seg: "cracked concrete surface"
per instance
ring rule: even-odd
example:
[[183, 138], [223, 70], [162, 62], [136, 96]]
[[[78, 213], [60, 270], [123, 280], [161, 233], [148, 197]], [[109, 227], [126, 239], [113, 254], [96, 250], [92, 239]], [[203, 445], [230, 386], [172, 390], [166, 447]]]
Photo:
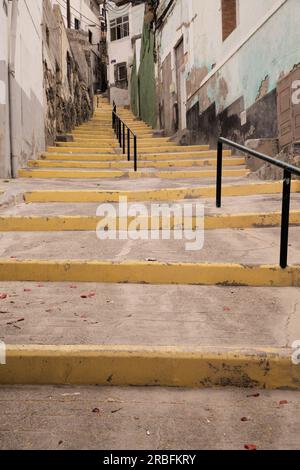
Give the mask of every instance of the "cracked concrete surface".
[[[167, 286], [102, 284], [86, 283], [50, 283], [0, 282], [0, 293], [7, 293], [7, 298], [0, 301], [0, 339], [9, 344], [121, 344], [167, 346], [191, 346], [204, 347], [208, 346], [249, 347], [253, 346], [278, 347], [291, 347], [292, 342], [300, 338], [300, 290], [295, 288], [264, 288], [185, 286]], [[94, 293], [92, 298], [81, 298], [88, 293]]]
[[[188, 390], [159, 388], [79, 387], [21, 387], [1, 387], [0, 392], [0, 449], [53, 449], [70, 450], [74, 449], [115, 450], [121, 449], [134, 450], [191, 450], [195, 449], [208, 450], [244, 450], [245, 444], [255, 444], [258, 450], [284, 450], [299, 449], [300, 421], [300, 392], [243, 390], [235, 389]], [[279, 405], [282, 400], [287, 401], [285, 405]], [[98, 408], [99, 412], [93, 413], [94, 408]]]
[[[232, 230], [228, 229], [205, 231], [204, 236], [204, 245], [202, 249], [195, 251], [186, 251], [187, 239], [179, 240], [99, 240], [95, 232], [5, 232], [0, 234], [0, 258], [6, 258], [15, 257], [19, 259], [99, 259], [119, 261], [128, 260], [145, 260], [149, 258], [166, 262], [210, 262], [250, 264], [277, 264], [279, 260], [280, 228], [263, 228], [261, 229], [242, 229]], [[290, 264], [300, 264], [300, 248], [299, 227], [290, 227], [289, 258]], [[146, 232], [149, 237], [151, 232]]]

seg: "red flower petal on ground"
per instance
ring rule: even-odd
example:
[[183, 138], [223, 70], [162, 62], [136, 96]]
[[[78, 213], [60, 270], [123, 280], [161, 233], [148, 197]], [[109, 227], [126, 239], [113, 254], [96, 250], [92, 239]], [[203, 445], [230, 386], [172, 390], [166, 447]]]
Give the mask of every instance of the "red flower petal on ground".
[[253, 444], [245, 444], [244, 448], [249, 451], [255, 451], [257, 450], [257, 446]]
[[1, 293], [0, 296], [0, 300], [4, 300], [9, 296], [7, 294], [3, 293]]
[[287, 405], [288, 403], [288, 401], [286, 400], [281, 400], [279, 403], [279, 405]]

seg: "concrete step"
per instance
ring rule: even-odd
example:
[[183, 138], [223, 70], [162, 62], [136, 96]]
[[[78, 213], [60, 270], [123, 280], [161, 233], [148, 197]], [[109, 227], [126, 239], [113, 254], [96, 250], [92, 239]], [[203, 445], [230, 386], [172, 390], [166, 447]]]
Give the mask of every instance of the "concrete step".
[[[101, 442], [101, 449], [109, 451], [116, 449], [161, 451], [162, 449], [243, 450], [246, 444], [254, 443], [259, 450], [299, 450], [299, 393], [290, 391], [271, 391], [239, 389], [184, 390], [173, 388], [141, 387], [135, 388], [87, 386], [23, 386], [7, 387], [0, 388], [0, 411], [3, 421], [0, 448], [6, 450], [62, 450], [78, 449], [98, 450]], [[96, 408], [100, 410], [98, 414], [92, 412]], [[284, 400], [287, 405], [278, 405]], [[241, 421], [247, 416], [248, 422]]]
[[[179, 155], [186, 154], [191, 154], [192, 157], [197, 152], [207, 152], [207, 156], [216, 155], [216, 151], [210, 151], [208, 146], [193, 146], [189, 147], [179, 146], [170, 146], [165, 148], [159, 148], [159, 149], [151, 147], [138, 147], [138, 151], [139, 155], [148, 154], [153, 155], [160, 154], [170, 154], [170, 153]], [[113, 153], [119, 146], [117, 147], [113, 145], [101, 148], [95, 147], [68, 146], [67, 147], [63, 142], [62, 145], [58, 147], [53, 147], [49, 146], [47, 149], [47, 152], [52, 153], [57, 153], [59, 148], [59, 152], [64, 153], [105, 153]], [[231, 155], [231, 151], [226, 151], [225, 156]], [[165, 159], [169, 157], [169, 155], [165, 155]]]
[[[282, 196], [279, 192], [278, 194], [244, 196], [241, 202], [235, 197], [225, 197], [222, 208], [216, 208], [215, 199], [206, 198], [200, 199], [205, 207], [205, 216], [220, 220], [232, 223], [245, 221], [245, 215], [248, 215], [247, 222], [252, 223], [258, 226], [277, 224], [278, 216], [273, 214], [281, 214]], [[85, 216], [89, 218], [95, 217], [99, 203], [63, 203], [55, 202], [35, 203], [25, 204], [22, 202], [11, 207], [2, 207], [0, 213], [2, 218], [13, 216], [18, 217], [44, 217], [49, 218], [63, 216], [72, 216], [76, 218], [80, 218]], [[291, 193], [291, 223], [295, 223], [294, 217], [296, 217], [300, 210], [300, 193]], [[198, 203], [199, 199], [177, 200], [175, 203], [181, 205]], [[144, 202], [145, 207], [151, 212], [151, 203]], [[116, 186], [107, 181], [102, 184], [110, 186]], [[7, 226], [4, 223], [1, 226], [5, 231]], [[129, 207], [135, 206], [134, 202], [128, 204]], [[51, 182], [51, 185], [58, 185], [58, 183]], [[112, 205], [117, 209], [117, 203]], [[124, 185], [130, 183], [125, 181]], [[34, 180], [31, 185], [35, 183]]]
[[[104, 138], [96, 139], [98, 138], [85, 137], [75, 136], [74, 138], [74, 142], [81, 143], [87, 143], [99, 145], [104, 145], [102, 144], [114, 142], [119, 144], [119, 141], [115, 135], [111, 138]], [[138, 140], [139, 145], [143, 144], [144, 145], [146, 144], [156, 146], [167, 145], [174, 145], [174, 142], [170, 141], [166, 138], [143, 137]], [[125, 141], [126, 143], [126, 147], [127, 145], [127, 135]], [[131, 136], [130, 139], [131, 144], [133, 140]]]
[[[79, 189], [61, 190], [57, 189], [49, 190], [33, 190], [24, 192], [24, 199], [26, 203], [39, 202], [66, 202], [70, 203], [83, 202], [118, 202], [120, 197], [127, 197], [128, 201], [174, 201], [186, 199], [211, 198], [215, 198], [216, 189], [214, 184], [207, 186], [202, 186], [196, 183], [187, 187], [179, 187], [175, 185], [167, 188], [154, 186], [149, 183], [148, 189], [145, 189], [145, 182], [141, 179], [141, 185], [139, 190], [132, 191], [132, 188], [124, 190], [118, 189], [114, 186], [109, 185], [109, 189], [105, 190], [95, 189]], [[237, 182], [234, 184], [227, 184], [223, 185], [223, 198], [235, 196], [241, 197], [257, 195], [278, 194], [282, 194], [282, 182], [260, 183], [253, 183]], [[292, 192], [300, 193], [300, 181], [293, 181], [291, 187]]]
[[[294, 340], [300, 337], [299, 311], [294, 308], [300, 301], [300, 290], [295, 288], [273, 288], [208, 286], [176, 286], [79, 283], [74, 284], [56, 283], [39, 284], [32, 282], [0, 282], [0, 292], [7, 293], [7, 298], [1, 302], [1, 310], [6, 311], [0, 316], [1, 337], [7, 344], [16, 345], [100, 345], [113, 346], [124, 345], [152, 347], [185, 347], [189, 345], [191, 349], [208, 348], [214, 346], [216, 350], [224, 348], [266, 348], [288, 348]], [[20, 318], [20, 311], [24, 320], [18, 324], [19, 328], [14, 328], [13, 322]], [[90, 293], [95, 293], [92, 297], [82, 298], [81, 296]], [[266, 306], [263, 315], [261, 309], [262, 305]]]
[[[28, 167], [45, 168], [51, 168], [55, 167], [59, 168], [100, 168], [104, 169], [108, 168], [117, 169], [122, 169], [132, 167], [132, 162], [124, 161], [108, 161], [104, 162], [90, 161], [74, 161], [52, 160], [28, 160]], [[205, 160], [187, 160], [167, 161], [146, 161], [140, 162], [139, 169], [140, 170], [147, 168], [158, 168], [165, 169], [172, 168], [201, 167], [203, 166], [216, 167], [216, 159], [212, 158]], [[245, 165], [245, 158], [224, 158], [223, 163], [224, 167], [236, 167]]]
[[[120, 178], [125, 177], [134, 179], [139, 178], [153, 178], [176, 179], [201, 178], [212, 178], [216, 176], [216, 170], [181, 170], [157, 172], [153, 171], [146, 171], [148, 170], [134, 172], [133, 170], [125, 171], [118, 171], [112, 170], [108, 171], [102, 170], [96, 170], [90, 171], [86, 169], [67, 169], [63, 168], [61, 169], [22, 169], [18, 171], [18, 176], [24, 178], [77, 178], [82, 179], [105, 178]], [[223, 171], [224, 178], [229, 177], [233, 178], [246, 176], [249, 172], [249, 170], [243, 169], [232, 169], [226, 170]]]
[[[103, 217], [96, 216], [97, 207], [94, 207], [94, 212], [90, 215], [74, 215], [44, 215], [44, 204], [43, 207], [37, 205], [30, 216], [18, 215], [0, 215], [0, 230], [3, 232], [25, 232], [70, 231], [95, 231], [99, 222], [103, 221]], [[230, 228], [235, 229], [274, 227], [279, 227], [281, 224], [281, 212], [272, 212], [252, 213], [247, 212], [240, 214], [205, 215], [204, 219], [204, 230], [213, 230]], [[125, 227], [130, 230], [134, 217], [117, 217], [116, 222], [117, 227]], [[290, 216], [290, 226], [300, 226], [300, 211], [291, 211]], [[168, 227], [173, 230], [176, 227], [183, 227], [182, 222], [180, 225], [173, 215], [169, 215], [167, 218]], [[149, 229], [154, 222], [154, 217], [149, 216], [140, 219], [141, 224]], [[197, 227], [197, 220], [195, 216], [193, 217], [186, 217], [186, 223], [189, 223], [194, 231]], [[164, 225], [160, 216], [157, 221], [159, 230], [162, 230]], [[64, 206], [61, 214], [69, 211]], [[52, 212], [57, 212], [58, 208]], [[151, 213], [151, 207], [148, 212]], [[82, 208], [78, 213], [82, 212]]]
[[[57, 148], [56, 151], [46, 152], [41, 155], [45, 159], [82, 161], [119, 160], [126, 160], [127, 156], [125, 154], [115, 153], [105, 153], [75, 152], [71, 150], [67, 152], [57, 151]], [[145, 154], [139, 154], [139, 162], [141, 163], [147, 161], [162, 161], [175, 162], [183, 159], [186, 160], [195, 160], [196, 158], [200, 160], [205, 159], [213, 159], [216, 161], [217, 152], [213, 150], [209, 151], [181, 152], [167, 153]], [[231, 157], [231, 151], [224, 151], [223, 153], [224, 157]], [[232, 160], [239, 161], [241, 157], [232, 157]], [[131, 160], [134, 158], [131, 154]], [[243, 159], [245, 161], [244, 156]]]
[[[103, 141], [97, 140], [85, 140], [77, 139], [73, 142], [57, 142], [54, 144], [58, 147], [74, 147], [93, 148], [97, 148], [99, 149], [109, 147], [114, 147], [119, 148], [121, 147], [117, 139], [113, 138], [114, 139], [104, 140]], [[154, 148], [162, 152], [167, 151], [171, 148], [174, 149], [174, 142], [153, 142], [153, 140], [148, 141], [140, 140], [138, 143], [138, 148], [141, 149], [146, 148], [144, 149]], [[125, 143], [126, 151], [127, 149], [127, 138]], [[133, 141], [131, 138], [131, 146], [133, 149]], [[203, 149], [202, 145], [200, 149]]]
[[[76, 130], [72, 131], [71, 135], [75, 136], [94, 137], [113, 136], [114, 138], [115, 134], [113, 131], [107, 130], [91, 130], [74, 129]], [[148, 137], [152, 138], [153, 137], [155, 138], [152, 131], [136, 131], [135, 133], [139, 138]]]
[[[228, 283], [232, 285], [233, 279], [237, 281], [242, 279], [243, 275], [238, 266], [243, 265], [250, 265], [260, 267], [264, 265], [276, 265], [279, 261], [280, 229], [264, 227], [262, 228], [238, 230], [231, 229], [205, 230], [204, 239], [204, 246], [194, 251], [187, 251], [187, 240], [174, 240], [171, 234], [171, 240], [150, 240], [151, 232], [147, 233], [147, 240], [123, 240], [98, 240], [95, 231], [89, 232], [6, 232], [1, 234], [0, 258], [9, 260], [4, 266], [0, 261], [1, 269], [0, 279], [10, 281], [9, 276], [18, 272], [14, 268], [14, 262], [24, 260], [54, 260], [62, 260], [66, 263], [73, 260], [91, 261], [98, 260], [109, 261], [106, 270], [104, 266], [97, 268], [87, 267], [85, 271], [76, 274], [80, 276], [96, 275], [103, 277], [107, 274], [106, 282], [114, 282], [112, 275], [114, 269], [116, 275], [125, 280], [128, 275], [128, 282], [134, 282], [141, 283], [150, 276], [154, 284], [167, 283], [177, 283], [188, 284], [192, 281], [198, 284], [216, 284], [217, 275], [226, 281], [226, 269], [232, 274], [228, 276]], [[297, 286], [300, 281], [300, 249], [299, 228], [291, 226], [290, 231], [290, 238], [289, 257], [291, 266], [298, 266], [293, 281]], [[245, 270], [244, 276], [248, 276], [248, 284], [255, 285], [261, 281], [266, 282], [272, 279], [273, 274], [266, 269], [262, 278], [253, 276]], [[274, 276], [282, 276], [282, 282], [289, 274], [288, 270], [274, 270]], [[214, 274], [207, 268], [202, 267], [206, 263], [214, 264]], [[32, 269], [32, 275], [44, 275], [39, 271]], [[124, 263], [123, 267], [118, 266], [112, 263]], [[168, 268], [167, 263], [174, 263], [173, 267]], [[147, 259], [156, 260], [156, 262], [147, 262]], [[18, 269], [25, 269], [26, 265], [22, 265]], [[172, 282], [171, 271], [175, 276]], [[12, 255], [17, 259], [9, 259]], [[184, 273], [188, 277], [183, 279]], [[27, 276], [31, 274], [28, 269]], [[125, 269], [127, 264], [128, 274]], [[182, 263], [188, 263], [185, 267]], [[46, 276], [51, 273], [50, 269]]]

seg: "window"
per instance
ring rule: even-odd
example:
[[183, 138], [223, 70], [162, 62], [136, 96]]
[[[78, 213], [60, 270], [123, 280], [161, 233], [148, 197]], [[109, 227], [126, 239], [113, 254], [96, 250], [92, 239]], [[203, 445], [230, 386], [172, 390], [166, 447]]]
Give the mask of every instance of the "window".
[[129, 36], [129, 15], [121, 17], [115, 19], [110, 22], [111, 36], [111, 41], [115, 41]]
[[128, 63], [124, 62], [115, 65], [115, 83], [118, 88], [124, 88], [124, 89], [128, 87], [127, 65], [127, 64]]
[[93, 42], [93, 34], [91, 30], [89, 30], [88, 34], [89, 32], [89, 41], [91, 45]]
[[75, 20], [75, 30], [79, 30], [80, 28], [80, 20], [76, 18], [75, 18], [74, 22]]
[[222, 23], [223, 37], [223, 41], [225, 41], [236, 28], [237, 26], [237, 0], [222, 0]]
[[126, 64], [120, 64], [118, 67], [118, 81], [127, 81], [127, 68]]

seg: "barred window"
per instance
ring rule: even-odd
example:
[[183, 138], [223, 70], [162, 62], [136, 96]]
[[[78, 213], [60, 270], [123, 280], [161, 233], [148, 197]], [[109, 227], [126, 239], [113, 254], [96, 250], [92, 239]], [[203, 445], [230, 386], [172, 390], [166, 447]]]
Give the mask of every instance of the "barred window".
[[128, 16], [123, 16], [110, 21], [111, 37], [111, 41], [115, 41], [129, 36], [129, 16], [127, 15]]

